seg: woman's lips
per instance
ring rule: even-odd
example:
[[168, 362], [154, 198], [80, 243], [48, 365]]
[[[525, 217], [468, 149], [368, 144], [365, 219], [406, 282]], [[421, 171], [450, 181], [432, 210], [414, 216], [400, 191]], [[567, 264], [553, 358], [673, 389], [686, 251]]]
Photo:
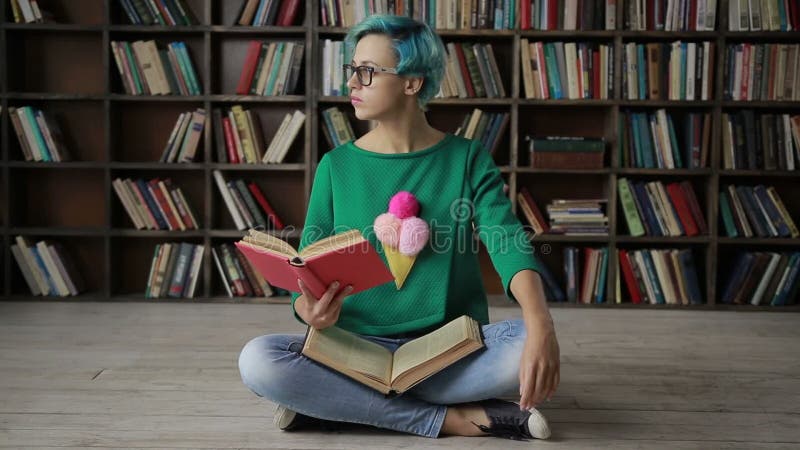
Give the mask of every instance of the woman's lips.
[[362, 100], [360, 98], [356, 97], [351, 97], [351, 103], [354, 105], [362, 103]]

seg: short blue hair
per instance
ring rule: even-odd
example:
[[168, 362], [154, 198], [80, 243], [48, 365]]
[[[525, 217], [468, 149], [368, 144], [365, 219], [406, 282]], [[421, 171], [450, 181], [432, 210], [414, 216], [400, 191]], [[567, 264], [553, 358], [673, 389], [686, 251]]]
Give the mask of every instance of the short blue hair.
[[406, 16], [390, 15], [370, 15], [356, 25], [350, 28], [345, 38], [345, 44], [347, 53], [352, 55], [359, 40], [367, 34], [384, 34], [390, 38], [398, 62], [396, 68], [399, 75], [420, 77], [424, 78], [422, 87], [418, 94], [418, 104], [423, 111], [427, 111], [426, 104], [439, 92], [441, 83], [445, 72], [446, 58], [446, 50], [441, 38], [426, 24]]

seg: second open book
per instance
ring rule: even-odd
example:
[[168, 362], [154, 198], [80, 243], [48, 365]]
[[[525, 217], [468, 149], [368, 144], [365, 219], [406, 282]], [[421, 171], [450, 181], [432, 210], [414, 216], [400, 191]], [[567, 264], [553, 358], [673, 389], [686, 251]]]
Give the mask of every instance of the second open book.
[[407, 342], [401, 346], [393, 353], [384, 347], [355, 334], [333, 326], [320, 330], [309, 327], [302, 352], [305, 356], [385, 394], [404, 392], [423, 380], [483, 347], [480, 325], [473, 319], [464, 315], [425, 335]]

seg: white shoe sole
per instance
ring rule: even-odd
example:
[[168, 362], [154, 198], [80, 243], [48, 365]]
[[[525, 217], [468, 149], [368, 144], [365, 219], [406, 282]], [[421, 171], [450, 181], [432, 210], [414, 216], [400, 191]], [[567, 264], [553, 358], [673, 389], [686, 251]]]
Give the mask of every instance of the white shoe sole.
[[550, 438], [551, 432], [547, 420], [536, 408], [531, 408], [528, 410], [531, 414], [528, 420], [528, 427], [529, 431], [534, 438], [544, 440]]
[[295, 418], [296, 412], [289, 409], [279, 404], [275, 409], [273, 422], [275, 427], [281, 430], [286, 430]]

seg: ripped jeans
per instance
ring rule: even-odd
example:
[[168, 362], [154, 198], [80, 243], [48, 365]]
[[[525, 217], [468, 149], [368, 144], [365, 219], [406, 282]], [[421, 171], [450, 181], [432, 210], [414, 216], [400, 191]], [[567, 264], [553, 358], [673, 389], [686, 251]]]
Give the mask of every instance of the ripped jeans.
[[[313, 361], [300, 353], [304, 342], [304, 335], [266, 335], [254, 338], [245, 345], [239, 356], [239, 369], [244, 384], [256, 394], [299, 413], [325, 420], [364, 424], [429, 437], [438, 437], [449, 405], [519, 394], [519, 363], [526, 335], [524, 322], [520, 319], [502, 321], [482, 326], [485, 348], [477, 351], [421, 382], [401, 395], [389, 398], [377, 391]], [[372, 336], [362, 336], [393, 351], [412, 338], [396, 339]]]

